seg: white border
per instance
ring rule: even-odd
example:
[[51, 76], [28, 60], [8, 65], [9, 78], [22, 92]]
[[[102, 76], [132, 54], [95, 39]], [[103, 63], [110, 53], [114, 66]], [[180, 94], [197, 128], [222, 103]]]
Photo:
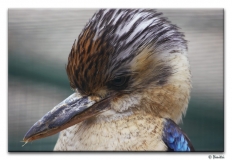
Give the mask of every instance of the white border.
[[[178, 158], [178, 160], [195, 159], [208, 159], [208, 155], [212, 154], [219, 155], [224, 155], [225, 159], [231, 159], [231, 135], [232, 135], [230, 122], [231, 118], [230, 114], [232, 106], [231, 100], [232, 78], [230, 70], [232, 66], [231, 55], [232, 54], [231, 47], [231, 36], [232, 34], [231, 29], [232, 13], [229, 0], [155, 0], [144, 0], [140, 1], [132, 0], [128, 1], [124, 0], [104, 0], [100, 1], [94, 0], [49, 0], [10, 0], [1, 2], [0, 17], [1, 17], [0, 22], [1, 22], [0, 29], [1, 36], [0, 40], [1, 48], [1, 68], [0, 74], [1, 76], [1, 94], [0, 99], [3, 105], [1, 105], [1, 125], [1, 142], [3, 141], [0, 146], [1, 147], [0, 152], [4, 154], [3, 158], [12, 159], [16, 158], [31, 159], [39, 159], [45, 160], [52, 157], [55, 160], [68, 158], [69, 159], [91, 158], [98, 159], [118, 159], [122, 157], [129, 159], [144, 159], [149, 160], [160, 159], [158, 160], [167, 159], [171, 159]], [[103, 153], [71, 153], [67, 154], [39, 153], [22, 154], [18, 153], [8, 153], [8, 138], [7, 134], [8, 122], [7, 124], [8, 116], [7, 110], [8, 82], [7, 76], [8, 60], [8, 41], [8, 31], [7, 20], [8, 8], [110, 8], [108, 7], [115, 8], [225, 8], [225, 50], [224, 54], [225, 60], [225, 105], [225, 152], [222, 154], [208, 153], [186, 154], [172, 154], [142, 153], [109, 153], [111, 154]]]

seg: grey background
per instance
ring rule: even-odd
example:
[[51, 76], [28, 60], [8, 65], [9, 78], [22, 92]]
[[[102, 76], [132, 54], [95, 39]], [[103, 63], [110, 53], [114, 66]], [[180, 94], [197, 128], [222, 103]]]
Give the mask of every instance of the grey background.
[[[27, 131], [32, 125], [48, 111], [64, 99], [73, 92], [70, 88], [67, 76], [65, 70], [65, 65], [72, 45], [84, 26], [92, 16], [96, 9], [10, 9], [8, 12], [8, 151], [52, 151], [58, 136], [56, 135], [29, 143], [22, 147], [24, 143], [20, 142]], [[157, 9], [161, 12], [173, 23], [178, 25], [185, 34], [186, 38], [189, 42], [189, 61], [190, 59], [193, 86], [189, 108], [181, 126], [181, 127], [188, 135], [197, 151], [224, 151], [224, 111], [223, 70], [223, 61], [224, 17], [222, 9], [200, 9], [181, 9], [183, 10]]]

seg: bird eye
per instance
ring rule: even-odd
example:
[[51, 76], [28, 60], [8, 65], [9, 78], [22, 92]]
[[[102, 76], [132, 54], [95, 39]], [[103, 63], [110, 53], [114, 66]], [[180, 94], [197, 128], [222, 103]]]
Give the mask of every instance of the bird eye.
[[112, 85], [117, 86], [121, 86], [125, 83], [126, 79], [125, 77], [117, 77], [119, 78], [114, 78], [116, 79], [112, 80]]
[[112, 89], [119, 90], [124, 89], [127, 85], [127, 83], [129, 79], [129, 77], [118, 77], [112, 80], [108, 83], [108, 87]]

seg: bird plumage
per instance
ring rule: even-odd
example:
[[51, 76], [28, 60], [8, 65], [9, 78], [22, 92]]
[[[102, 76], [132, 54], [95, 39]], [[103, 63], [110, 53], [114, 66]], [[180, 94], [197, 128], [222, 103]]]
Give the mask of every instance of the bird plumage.
[[162, 138], [164, 142], [167, 146], [168, 147], [168, 151], [194, 151], [194, 149], [189, 139], [185, 133], [181, 130], [179, 126], [177, 126], [177, 124], [170, 119], [167, 119], [164, 121], [163, 134]]
[[[80, 100], [65, 103], [55, 108], [53, 112], [49, 112], [40, 122], [52, 124], [60, 118], [53, 118], [64, 114], [71, 110], [69, 106], [74, 107], [76, 112], [60, 123], [60, 120], [58, 121], [61, 127], [48, 127], [35, 133], [31, 131], [25, 136], [25, 140], [38, 139], [38, 133], [44, 137], [48, 131], [54, 133], [62, 130], [54, 150], [152, 150], [165, 151], [172, 145], [171, 141], [173, 137], [168, 135], [169, 131], [175, 129], [178, 125], [166, 125], [180, 122], [187, 109], [190, 95], [191, 83], [191, 78], [187, 53], [187, 44], [183, 33], [179, 32], [178, 27], [172, 24], [158, 12], [153, 10], [125, 9], [107, 9], [98, 11], [89, 21], [73, 45], [68, 59], [68, 63], [66, 69], [70, 82], [71, 87], [75, 90], [77, 94], [73, 94], [71, 98]], [[181, 148], [188, 150], [188, 145], [186, 148], [187, 136], [183, 136], [182, 131], [177, 129], [178, 134], [181, 138], [175, 141], [177, 145], [173, 150]], [[182, 142], [184, 147], [179, 147], [178, 140]], [[81, 97], [87, 97], [90, 102], [86, 102]], [[79, 105], [84, 107], [75, 109]], [[34, 128], [39, 128], [37, 123]], [[52, 117], [49, 121], [47, 117]], [[58, 113], [54, 116], [54, 112]]]

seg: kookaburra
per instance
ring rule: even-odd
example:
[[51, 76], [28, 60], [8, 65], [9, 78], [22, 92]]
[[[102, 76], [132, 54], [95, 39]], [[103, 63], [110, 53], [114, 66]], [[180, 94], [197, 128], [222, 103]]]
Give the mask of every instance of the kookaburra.
[[138, 9], [104, 9], [96, 12], [86, 25], [76, 41], [75, 40], [68, 58], [66, 69], [71, 87], [76, 91], [72, 95], [56, 106], [33, 125], [23, 138], [24, 142], [28, 142], [60, 132], [58, 141], [55, 146], [54, 150], [59, 151], [77, 151], [81, 150], [90, 151], [102, 150], [117, 151], [125, 150], [136, 151], [144, 150], [149, 151], [194, 151], [193, 147], [189, 139], [177, 125], [181, 120], [187, 109], [190, 96], [191, 82], [190, 66], [187, 56], [187, 43], [184, 38], [184, 34], [179, 31], [177, 26], [172, 24], [158, 12], [154, 10]]

